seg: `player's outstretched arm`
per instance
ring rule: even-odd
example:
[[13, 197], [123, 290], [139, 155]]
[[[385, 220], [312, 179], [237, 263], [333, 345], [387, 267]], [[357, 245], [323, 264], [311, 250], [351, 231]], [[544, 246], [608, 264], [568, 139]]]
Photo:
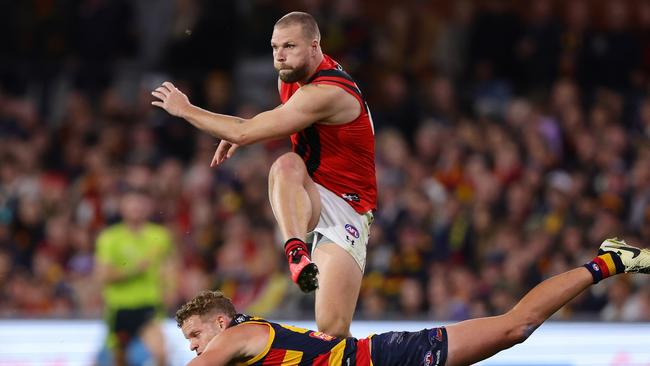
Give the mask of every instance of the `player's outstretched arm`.
[[[210, 165], [210, 167], [214, 167], [219, 165], [232, 156], [239, 146], [238, 144], [231, 143], [225, 140], [221, 140], [218, 145]], [[275, 109], [282, 107], [282, 105], [278, 105]]]
[[210, 341], [203, 353], [193, 359], [187, 366], [218, 366], [227, 365], [237, 361], [245, 361], [257, 356], [265, 351], [267, 345], [269, 340], [269, 328], [267, 325], [255, 324], [243, 324], [226, 329]]
[[[278, 108], [263, 112], [250, 119], [244, 119], [233, 116], [214, 113], [200, 108], [191, 104], [186, 96], [170, 82], [166, 82], [151, 93], [158, 99], [151, 103], [165, 110], [172, 115], [183, 118], [199, 129], [216, 137], [237, 145], [245, 145], [264, 140], [285, 137], [302, 130], [316, 122], [327, 122], [340, 118], [351, 110], [350, 106], [357, 101], [341, 88], [324, 85], [307, 85], [302, 87], [291, 97], [287, 103]], [[350, 121], [357, 116], [353, 116], [346, 121]]]

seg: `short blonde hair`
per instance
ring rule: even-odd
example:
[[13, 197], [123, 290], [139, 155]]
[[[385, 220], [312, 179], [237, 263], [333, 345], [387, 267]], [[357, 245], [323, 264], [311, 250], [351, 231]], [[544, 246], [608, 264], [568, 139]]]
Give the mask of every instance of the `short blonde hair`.
[[319, 28], [316, 21], [313, 16], [308, 13], [304, 12], [292, 12], [285, 15], [281, 18], [275, 23], [275, 27], [284, 27], [294, 25], [300, 25], [304, 35], [311, 39], [315, 39], [320, 41], [320, 33]]
[[198, 315], [201, 316], [209, 314], [217, 314], [221, 313], [230, 317], [234, 317], [236, 313], [234, 306], [229, 298], [219, 291], [210, 291], [206, 290], [201, 292], [182, 306], [176, 313], [175, 318], [179, 329], [187, 319], [194, 315]]

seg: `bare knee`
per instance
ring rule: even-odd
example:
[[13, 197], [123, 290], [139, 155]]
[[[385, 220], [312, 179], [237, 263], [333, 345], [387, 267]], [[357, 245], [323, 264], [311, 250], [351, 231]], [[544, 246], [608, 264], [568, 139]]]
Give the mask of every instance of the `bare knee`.
[[522, 314], [512, 311], [504, 315], [512, 319], [512, 326], [508, 328], [506, 337], [511, 346], [521, 343], [527, 340], [530, 335], [543, 323], [542, 319], [530, 313]]
[[316, 321], [319, 331], [340, 338], [344, 338], [350, 336], [350, 321], [346, 317], [333, 315], [329, 315], [327, 316], [321, 316], [317, 317]]
[[300, 157], [300, 156], [295, 153], [290, 152], [282, 155], [272, 164], [269, 175], [269, 179], [274, 180], [280, 178], [289, 176], [292, 177], [299, 177], [306, 173], [306, 169], [304, 163]]

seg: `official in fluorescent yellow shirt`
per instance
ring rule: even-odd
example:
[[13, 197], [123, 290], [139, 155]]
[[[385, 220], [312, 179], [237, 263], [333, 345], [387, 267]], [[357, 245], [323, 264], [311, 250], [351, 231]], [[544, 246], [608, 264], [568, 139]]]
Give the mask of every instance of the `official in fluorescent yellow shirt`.
[[173, 289], [173, 277], [170, 272], [174, 249], [171, 232], [164, 227], [149, 221], [149, 216], [152, 210], [152, 201], [147, 192], [140, 190], [128, 190], [121, 199], [120, 206], [122, 221], [107, 228], [98, 235], [96, 247], [96, 264], [98, 276], [103, 285], [102, 291], [105, 304], [107, 325], [109, 329], [108, 346], [113, 351], [114, 364], [124, 364], [125, 349], [136, 336], [142, 341], [156, 360], [157, 365], [165, 363], [164, 337], [159, 319], [163, 313], [165, 291]]

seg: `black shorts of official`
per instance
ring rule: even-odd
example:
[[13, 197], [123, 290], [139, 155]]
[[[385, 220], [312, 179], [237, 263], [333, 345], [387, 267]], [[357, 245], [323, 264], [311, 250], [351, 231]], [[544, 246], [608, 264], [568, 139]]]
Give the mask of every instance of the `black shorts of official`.
[[374, 366], [398, 366], [410, 365], [433, 366], [444, 366], [447, 360], [448, 344], [447, 333], [445, 327], [438, 328], [426, 329], [416, 332], [389, 332], [376, 335], [371, 338], [371, 355]]
[[108, 322], [110, 332], [117, 336], [118, 342], [123, 345], [127, 343], [137, 335], [145, 325], [155, 318], [159, 307], [151, 306], [147, 306], [130, 309], [118, 309], [110, 312]]

